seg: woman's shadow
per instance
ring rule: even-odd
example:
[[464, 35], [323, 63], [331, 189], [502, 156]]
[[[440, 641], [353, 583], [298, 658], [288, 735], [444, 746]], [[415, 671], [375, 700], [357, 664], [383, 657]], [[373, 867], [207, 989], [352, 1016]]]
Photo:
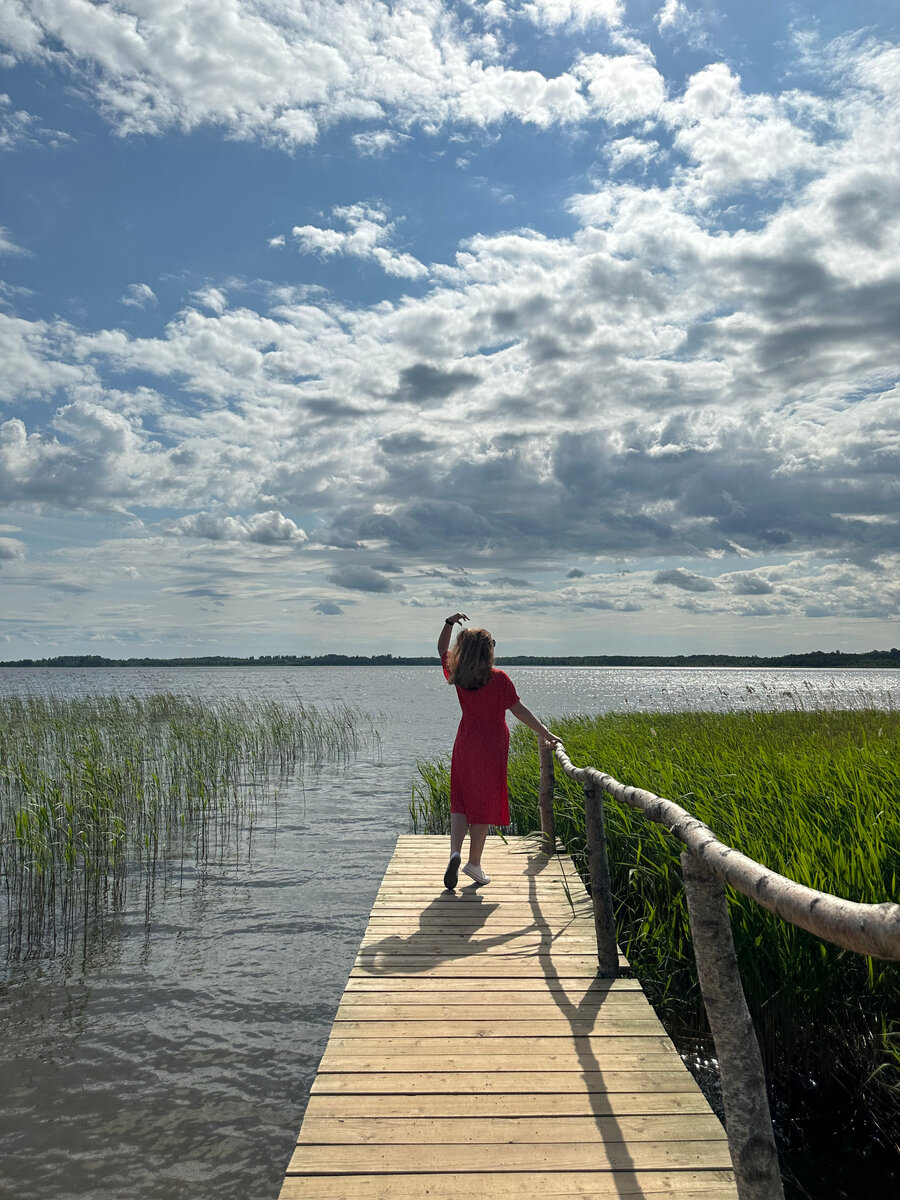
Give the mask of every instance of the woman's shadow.
[[357, 963], [371, 973], [406, 975], [461, 959], [471, 958], [540, 929], [541, 925], [534, 921], [517, 929], [500, 932], [485, 938], [473, 938], [484, 928], [489, 916], [501, 906], [486, 900], [473, 884], [454, 892], [444, 891], [418, 913], [418, 927], [406, 935], [392, 933], [374, 942], [365, 942], [360, 948]]

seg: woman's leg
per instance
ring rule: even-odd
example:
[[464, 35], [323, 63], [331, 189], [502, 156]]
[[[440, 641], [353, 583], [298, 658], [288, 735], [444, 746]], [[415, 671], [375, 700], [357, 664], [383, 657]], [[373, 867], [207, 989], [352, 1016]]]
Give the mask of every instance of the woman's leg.
[[469, 824], [467, 818], [464, 813], [451, 812], [451, 854], [460, 854], [465, 836], [469, 828]]
[[472, 824], [469, 829], [470, 837], [470, 846], [469, 861], [472, 865], [479, 866], [489, 828], [489, 824]]

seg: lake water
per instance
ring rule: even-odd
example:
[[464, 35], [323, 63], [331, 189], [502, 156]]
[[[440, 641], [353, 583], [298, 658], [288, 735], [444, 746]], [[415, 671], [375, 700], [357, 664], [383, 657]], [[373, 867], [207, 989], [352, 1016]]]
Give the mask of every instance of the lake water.
[[[374, 897], [397, 835], [406, 830], [416, 759], [448, 751], [458, 720], [458, 703], [435, 667], [277, 668], [1, 669], [0, 694], [53, 691], [57, 694], [179, 692], [214, 698], [229, 695], [265, 696], [320, 705], [349, 701], [375, 714], [381, 740], [348, 763], [292, 780], [227, 860], [160, 873], [148, 910], [143, 894], [132, 897], [102, 931], [92, 930], [74, 961], [36, 960], [0, 968], [0, 1194], [22, 1200], [184, 1200], [275, 1200], [312, 1081]], [[799, 670], [532, 667], [509, 669], [524, 701], [542, 716], [622, 710], [770, 708], [819, 705], [897, 707], [900, 702], [900, 671], [847, 671], [831, 674]]]

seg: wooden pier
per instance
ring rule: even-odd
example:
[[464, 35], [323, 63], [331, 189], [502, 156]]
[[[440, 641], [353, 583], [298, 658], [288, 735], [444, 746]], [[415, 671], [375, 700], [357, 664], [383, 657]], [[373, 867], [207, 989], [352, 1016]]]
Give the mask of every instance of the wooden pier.
[[401, 836], [383, 881], [327, 1044], [281, 1193], [281, 1200], [418, 1197], [440, 1200], [521, 1196], [644, 1197], [650, 1200], [737, 1200], [726, 1135], [659, 1022], [635, 979], [599, 979], [592, 905], [570, 859], [543, 855], [526, 839], [489, 837], [483, 862], [493, 882], [478, 888], [462, 873], [455, 894], [441, 889], [449, 841], [446, 837]]

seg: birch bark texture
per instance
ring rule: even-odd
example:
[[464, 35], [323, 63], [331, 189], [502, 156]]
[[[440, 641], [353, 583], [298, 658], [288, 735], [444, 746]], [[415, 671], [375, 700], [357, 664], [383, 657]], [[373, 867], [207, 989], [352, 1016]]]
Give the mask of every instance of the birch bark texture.
[[539, 806], [542, 836], [541, 847], [545, 854], [555, 854], [556, 846], [555, 818], [553, 806], [554, 796], [554, 756], [551, 746], [539, 739], [540, 775]]
[[591, 781], [584, 785], [586, 839], [587, 847], [595, 930], [597, 940], [599, 975], [604, 978], [616, 978], [618, 974], [618, 949], [616, 941], [615, 920], [606, 841], [602, 791]]
[[758, 1041], [745, 999], [734, 946], [724, 883], [713, 871], [688, 852], [681, 853], [681, 861], [698, 976], [718, 1059], [728, 1139], [740, 1200], [783, 1200], [784, 1196]]
[[620, 801], [640, 811], [648, 818], [665, 827], [702, 861], [729, 884], [785, 920], [827, 941], [857, 953], [889, 961], [900, 961], [900, 905], [894, 903], [868, 904], [854, 902], [809, 888], [775, 872], [719, 841], [709, 827], [673, 802], [646, 790], [626, 785], [593, 767], [575, 767], [562, 747], [556, 747], [555, 755], [564, 772], [584, 785], [590, 782]]

